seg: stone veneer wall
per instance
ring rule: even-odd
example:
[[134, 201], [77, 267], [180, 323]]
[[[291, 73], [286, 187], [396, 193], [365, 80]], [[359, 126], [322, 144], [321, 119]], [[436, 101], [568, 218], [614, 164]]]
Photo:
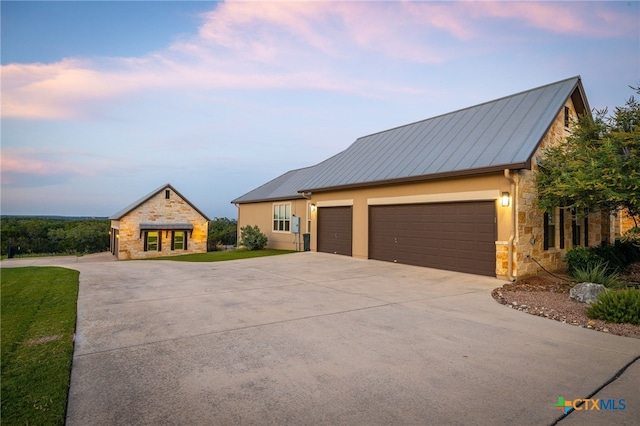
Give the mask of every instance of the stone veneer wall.
[[[118, 259], [137, 259], [193, 253], [203, 253], [207, 251], [208, 221], [188, 203], [171, 190], [169, 199], [165, 199], [165, 191], [163, 190], [123, 217], [118, 221], [112, 221], [112, 228], [119, 229], [118, 254]], [[144, 234], [140, 232], [140, 223], [154, 223], [160, 224], [181, 223], [189, 223], [193, 225], [193, 231], [187, 231], [187, 250], [171, 250], [171, 241], [172, 235], [170, 230], [159, 231], [162, 239], [161, 251], [144, 251]]]
[[630, 229], [635, 227], [636, 225], [633, 218], [629, 215], [628, 211], [624, 210], [619, 212], [614, 216], [612, 215], [610, 222], [610, 238], [612, 243]]
[[[537, 187], [535, 174], [538, 170], [537, 159], [545, 148], [563, 143], [568, 135], [568, 131], [564, 128], [564, 111], [561, 111], [557, 117], [532, 158], [531, 170], [519, 170], [513, 174], [516, 185], [516, 235], [514, 243], [514, 267], [513, 276], [520, 278], [536, 274], [542, 270], [533, 258], [550, 271], [557, 271], [566, 268], [566, 264], [563, 259], [566, 252], [572, 245], [572, 216], [569, 211], [565, 210], [564, 219], [564, 249], [560, 249], [559, 208], [555, 209], [554, 215], [556, 230], [555, 236], [556, 246], [544, 251], [544, 212], [537, 207]], [[597, 213], [588, 215], [589, 246], [600, 244], [602, 232], [601, 214]], [[498, 276], [501, 269], [506, 276], [507, 248], [506, 244], [499, 244], [497, 248], [498, 261], [497, 266]], [[572, 102], [569, 98], [566, 104], [572, 117], [578, 117]]]

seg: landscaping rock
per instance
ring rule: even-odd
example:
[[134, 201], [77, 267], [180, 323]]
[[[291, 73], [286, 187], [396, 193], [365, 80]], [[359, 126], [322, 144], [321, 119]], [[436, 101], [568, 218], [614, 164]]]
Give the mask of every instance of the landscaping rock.
[[580, 302], [589, 304], [597, 300], [597, 297], [606, 289], [603, 285], [592, 283], [580, 283], [570, 289], [570, 298]]

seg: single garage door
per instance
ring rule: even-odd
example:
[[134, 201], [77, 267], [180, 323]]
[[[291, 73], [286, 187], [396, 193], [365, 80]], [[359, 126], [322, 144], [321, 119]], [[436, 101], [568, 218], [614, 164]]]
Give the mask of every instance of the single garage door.
[[322, 207], [318, 208], [318, 232], [317, 251], [322, 252], [352, 256], [352, 206], [346, 207]]
[[495, 248], [496, 231], [495, 218], [495, 202], [473, 202], [380, 206], [369, 206], [369, 257], [373, 259], [484, 275], [495, 276], [496, 253]]

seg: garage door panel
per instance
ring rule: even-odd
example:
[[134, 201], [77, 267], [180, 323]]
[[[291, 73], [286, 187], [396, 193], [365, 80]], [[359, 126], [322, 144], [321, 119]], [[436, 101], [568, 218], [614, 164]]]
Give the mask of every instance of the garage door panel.
[[332, 253], [352, 256], [352, 207], [322, 207], [318, 209], [318, 233], [317, 250], [320, 252]]
[[472, 202], [466, 203], [423, 204], [390, 206], [370, 206], [370, 219], [369, 258], [376, 259], [488, 275], [495, 275], [495, 239], [496, 231], [494, 202]]

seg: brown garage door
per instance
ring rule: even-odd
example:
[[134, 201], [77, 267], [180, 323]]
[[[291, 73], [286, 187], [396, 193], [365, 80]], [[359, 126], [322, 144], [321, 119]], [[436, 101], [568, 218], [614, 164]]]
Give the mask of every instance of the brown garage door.
[[318, 235], [317, 250], [320, 252], [332, 253], [352, 256], [352, 207], [324, 207], [318, 208]]
[[495, 275], [496, 254], [495, 249], [496, 228], [495, 221], [495, 202], [471, 202], [382, 206], [371, 206], [369, 210], [369, 258], [373, 259], [493, 276]]

